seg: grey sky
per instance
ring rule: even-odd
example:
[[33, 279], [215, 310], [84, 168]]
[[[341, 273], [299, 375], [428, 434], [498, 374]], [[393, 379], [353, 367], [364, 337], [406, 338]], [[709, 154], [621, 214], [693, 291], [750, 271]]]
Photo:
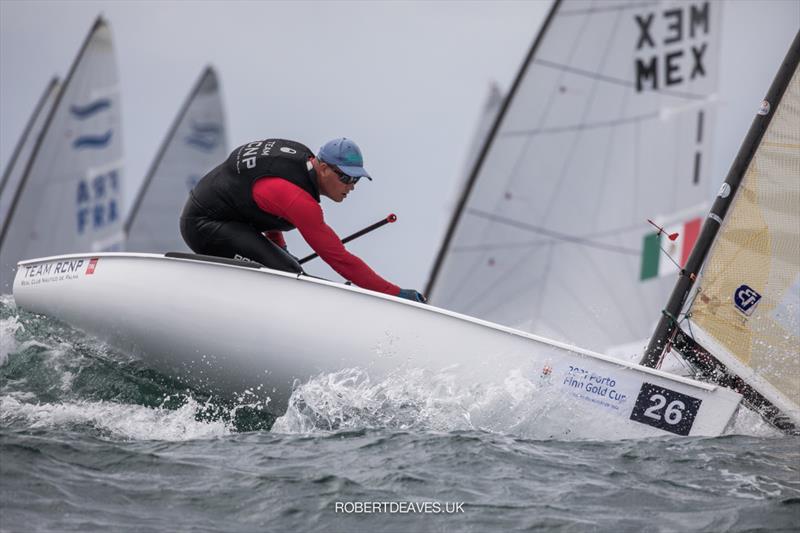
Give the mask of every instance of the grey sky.
[[[116, 47], [122, 90], [124, 140], [127, 183], [126, 201], [130, 201], [188, 91], [207, 62], [215, 65], [221, 80], [231, 146], [272, 135], [296, 139], [315, 149], [331, 137], [348, 136], [360, 143], [374, 182], [361, 183], [341, 206], [323, 200], [327, 220], [342, 237], [395, 211], [400, 221], [348, 246], [382, 275], [401, 286], [423, 289], [449, 215], [453, 192], [491, 80], [507, 90], [550, 5], [550, 0], [507, 2], [177, 2], [117, 1], [95, 2], [0, 0], [0, 165], [5, 165], [38, 97], [53, 74], [65, 75], [95, 17], [102, 12], [110, 23]], [[767, 2], [731, 1], [724, 9], [720, 105], [731, 111], [719, 127], [714, 173], [720, 181], [800, 21], [800, 3], [789, 0]], [[301, 239], [292, 236], [288, 242], [298, 256], [306, 252]], [[338, 279], [318, 261], [310, 272]]]

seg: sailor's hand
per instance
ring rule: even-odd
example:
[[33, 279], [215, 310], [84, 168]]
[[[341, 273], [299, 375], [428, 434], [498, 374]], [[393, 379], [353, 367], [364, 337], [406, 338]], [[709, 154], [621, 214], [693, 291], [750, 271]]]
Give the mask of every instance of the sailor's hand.
[[401, 289], [397, 296], [407, 299], [421, 303], [426, 303], [426, 299], [424, 295], [417, 291], [412, 289]]

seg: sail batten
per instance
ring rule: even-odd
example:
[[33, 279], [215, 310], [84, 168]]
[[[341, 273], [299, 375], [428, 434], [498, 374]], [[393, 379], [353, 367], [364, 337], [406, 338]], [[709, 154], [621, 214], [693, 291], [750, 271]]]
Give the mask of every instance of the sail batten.
[[[576, 68], [566, 64], [562, 64], [544, 59], [535, 59], [534, 63], [539, 66], [548, 67], [584, 77], [589, 79], [596, 80], [629, 88], [636, 88], [637, 83], [626, 79], [613, 77], [605, 75], [600, 72], [595, 72]], [[706, 100], [709, 96], [702, 94], [697, 94], [666, 89], [654, 89], [654, 92], [660, 92], [666, 95], [672, 96], [689, 100]]]

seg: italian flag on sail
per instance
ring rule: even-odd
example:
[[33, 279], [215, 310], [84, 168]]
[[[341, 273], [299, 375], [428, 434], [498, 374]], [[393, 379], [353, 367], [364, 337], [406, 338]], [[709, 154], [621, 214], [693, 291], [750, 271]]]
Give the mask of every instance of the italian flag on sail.
[[[688, 221], [666, 227], [662, 233], [654, 232], [644, 237], [640, 279], [643, 280], [677, 273], [678, 269], [672, 260], [684, 267], [701, 229], [702, 217], [697, 217]], [[676, 232], [679, 236], [674, 240], [670, 240], [668, 236]]]

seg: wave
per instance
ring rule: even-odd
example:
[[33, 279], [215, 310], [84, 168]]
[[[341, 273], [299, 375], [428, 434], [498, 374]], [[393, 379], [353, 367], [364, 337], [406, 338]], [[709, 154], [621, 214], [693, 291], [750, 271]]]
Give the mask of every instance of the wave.
[[202, 420], [206, 407], [191, 398], [187, 398], [184, 404], [177, 409], [157, 408], [103, 401], [80, 400], [57, 403], [31, 403], [27, 397], [0, 396], [0, 422], [4, 425], [22, 425], [28, 428], [85, 428], [111, 438], [130, 440], [152, 440], [175, 441], [212, 438], [231, 434], [236, 430], [228, 419]]
[[20, 428], [50, 426], [79, 426], [112, 438], [177, 440], [209, 437], [235, 432], [270, 429], [275, 417], [266, 413], [266, 405], [246, 392], [234, 398], [219, 398], [189, 387], [177, 380], [148, 368], [135, 358], [111, 349], [104, 343], [56, 320], [17, 310], [10, 295], [0, 296], [0, 425]]

